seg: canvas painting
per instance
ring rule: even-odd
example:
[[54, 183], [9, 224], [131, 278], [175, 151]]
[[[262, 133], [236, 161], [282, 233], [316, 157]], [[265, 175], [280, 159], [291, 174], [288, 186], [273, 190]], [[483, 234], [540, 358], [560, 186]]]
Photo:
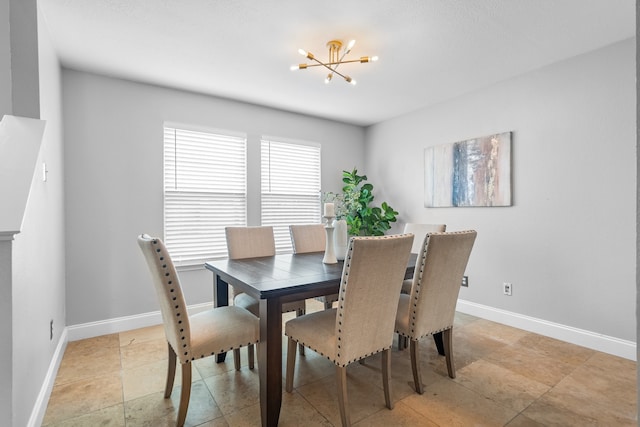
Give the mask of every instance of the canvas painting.
[[442, 145], [426, 148], [424, 153], [425, 165], [425, 207], [440, 207], [511, 206], [511, 131], [498, 134]]

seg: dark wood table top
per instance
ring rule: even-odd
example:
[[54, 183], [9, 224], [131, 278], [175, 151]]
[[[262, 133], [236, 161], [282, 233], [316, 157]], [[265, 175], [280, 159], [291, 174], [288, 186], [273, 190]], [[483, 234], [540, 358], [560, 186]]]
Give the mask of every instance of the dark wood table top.
[[[334, 292], [342, 274], [343, 262], [339, 261], [335, 264], [323, 264], [324, 252], [301, 254], [282, 254], [271, 257], [253, 258], [237, 260], [224, 259], [206, 262], [205, 267], [219, 276], [227, 283], [259, 299], [267, 299], [277, 297], [287, 300], [287, 296], [293, 295], [295, 299], [308, 298]], [[415, 263], [416, 255], [412, 254], [409, 260], [407, 271], [407, 277], [412, 277]]]

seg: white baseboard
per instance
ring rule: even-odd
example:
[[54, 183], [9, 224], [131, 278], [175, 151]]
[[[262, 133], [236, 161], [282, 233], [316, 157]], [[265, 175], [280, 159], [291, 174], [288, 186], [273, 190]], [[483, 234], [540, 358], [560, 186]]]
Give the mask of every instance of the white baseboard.
[[636, 361], [637, 357], [635, 342], [625, 340], [552, 322], [463, 300], [458, 300], [457, 311], [525, 330], [571, 343], [631, 360]]
[[56, 376], [67, 345], [68, 339], [67, 329], [65, 328], [62, 333], [55, 350], [42, 386], [38, 395], [28, 422], [27, 427], [38, 427], [42, 425], [47, 406], [55, 381]]
[[[104, 335], [122, 332], [134, 329], [142, 328], [162, 324], [162, 319], [160, 311], [154, 311], [130, 316], [108, 319], [100, 321], [68, 326], [68, 341], [74, 341]], [[212, 303], [203, 303], [189, 306], [188, 311], [190, 315], [212, 308]]]

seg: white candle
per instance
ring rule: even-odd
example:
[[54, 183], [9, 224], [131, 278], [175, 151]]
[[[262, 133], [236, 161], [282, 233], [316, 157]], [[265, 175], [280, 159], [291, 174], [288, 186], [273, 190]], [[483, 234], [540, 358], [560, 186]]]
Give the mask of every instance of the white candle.
[[325, 203], [324, 206], [324, 216], [327, 217], [335, 217], [335, 208], [334, 203]]

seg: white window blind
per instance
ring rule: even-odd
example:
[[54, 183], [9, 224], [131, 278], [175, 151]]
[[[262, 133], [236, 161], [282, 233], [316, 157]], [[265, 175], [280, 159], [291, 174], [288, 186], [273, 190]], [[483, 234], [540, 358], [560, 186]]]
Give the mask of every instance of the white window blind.
[[188, 130], [164, 126], [164, 240], [175, 264], [179, 266], [203, 264], [207, 260], [226, 257], [227, 253], [224, 226], [246, 225], [247, 188], [246, 181], [246, 137]]
[[261, 144], [261, 225], [272, 225], [274, 229], [277, 253], [286, 253], [292, 251], [288, 225], [293, 224], [321, 223], [321, 153], [319, 145], [312, 145], [284, 142], [263, 138]]

